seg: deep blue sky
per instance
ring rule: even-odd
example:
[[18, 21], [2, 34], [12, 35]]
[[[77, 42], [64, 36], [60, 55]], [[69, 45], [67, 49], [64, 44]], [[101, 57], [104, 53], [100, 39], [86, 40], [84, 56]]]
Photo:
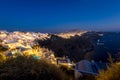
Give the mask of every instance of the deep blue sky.
[[120, 0], [0, 0], [0, 29], [5, 30], [14, 30], [31, 31], [35, 31], [50, 32], [55, 31], [53, 32], [60, 31], [74, 29], [78, 29], [97, 30], [116, 31], [120, 31]]

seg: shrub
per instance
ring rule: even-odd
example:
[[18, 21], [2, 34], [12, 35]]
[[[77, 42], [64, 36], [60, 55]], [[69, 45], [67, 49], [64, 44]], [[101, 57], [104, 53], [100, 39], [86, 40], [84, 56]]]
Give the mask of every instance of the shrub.
[[0, 53], [0, 63], [1, 63], [6, 60], [6, 56], [2, 53]]
[[66, 75], [56, 66], [52, 64], [50, 64], [45, 60], [36, 60], [32, 58], [34, 57], [28, 56], [30, 57], [24, 56], [17, 56], [19, 57], [9, 59], [5, 61], [5, 62], [1, 64], [0, 69], [0, 80], [69, 80], [71, 79], [67, 79]]
[[71, 78], [73, 80], [74, 76], [74, 69], [69, 67], [65, 65], [59, 65], [60, 69], [70, 77], [68, 78]]
[[120, 80], [120, 64], [114, 64], [110, 67], [107, 67], [109, 68], [105, 71], [100, 71], [100, 76], [96, 77], [97, 79], [98, 80]]
[[84, 75], [77, 79], [78, 80], [96, 80], [95, 77], [95, 75], [85, 74]]

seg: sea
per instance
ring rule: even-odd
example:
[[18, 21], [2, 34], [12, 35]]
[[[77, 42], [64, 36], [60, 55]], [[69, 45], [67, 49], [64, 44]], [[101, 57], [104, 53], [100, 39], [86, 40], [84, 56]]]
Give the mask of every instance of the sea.
[[120, 33], [116, 32], [112, 32], [114, 33], [103, 33], [103, 36], [100, 37], [94, 40], [93, 39], [94, 49], [94, 53], [90, 53], [93, 55], [91, 56], [90, 57], [90, 58], [96, 61], [100, 61], [107, 62], [109, 57], [109, 54], [114, 60], [114, 58], [118, 58], [120, 56], [116, 55], [120, 52]]

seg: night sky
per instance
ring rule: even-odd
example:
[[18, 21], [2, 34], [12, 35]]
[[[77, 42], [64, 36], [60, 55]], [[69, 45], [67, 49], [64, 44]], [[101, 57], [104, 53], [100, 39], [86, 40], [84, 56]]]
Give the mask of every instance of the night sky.
[[65, 31], [73, 29], [92, 30], [111, 31], [120, 31], [120, 0], [0, 0], [0, 30], [5, 30], [12, 31], [16, 30], [25, 31], [33, 31], [50, 32]]

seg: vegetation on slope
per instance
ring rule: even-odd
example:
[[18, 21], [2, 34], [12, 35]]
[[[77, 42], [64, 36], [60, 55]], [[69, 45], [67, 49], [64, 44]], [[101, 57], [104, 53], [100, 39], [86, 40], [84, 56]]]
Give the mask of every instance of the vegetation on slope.
[[114, 64], [110, 67], [107, 67], [109, 68], [105, 71], [100, 71], [100, 76], [98, 76], [96, 80], [120, 80], [120, 64]]
[[2, 53], [0, 53], [0, 63], [5, 61], [6, 60], [6, 56]]
[[1, 63], [0, 68], [0, 80], [71, 80], [69, 79], [68, 79], [67, 75], [66, 75], [56, 66], [52, 64], [50, 64], [45, 60], [39, 59], [41, 60], [35, 60], [33, 57], [29, 56], [17, 56], [19, 57], [7, 59], [5, 62], [1, 62], [0, 65]]

